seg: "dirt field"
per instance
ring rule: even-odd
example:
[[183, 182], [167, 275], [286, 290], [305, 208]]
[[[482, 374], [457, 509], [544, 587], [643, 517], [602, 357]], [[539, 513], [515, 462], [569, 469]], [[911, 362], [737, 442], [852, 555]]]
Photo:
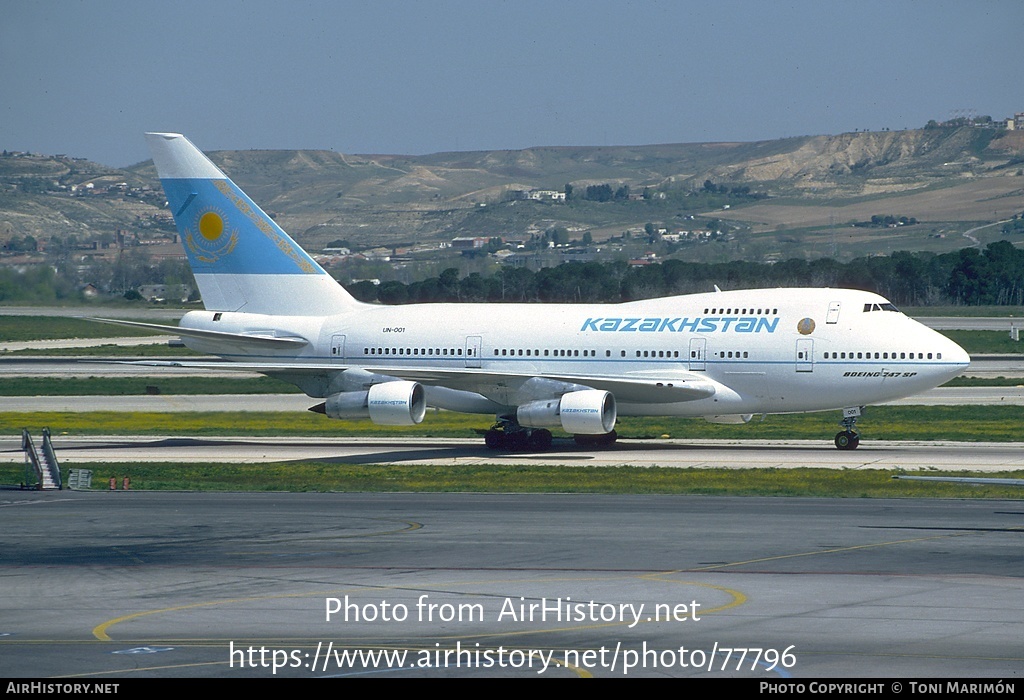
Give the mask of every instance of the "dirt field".
[[[876, 214], [913, 217], [922, 222], [958, 221], [997, 221], [1024, 212], [1024, 177], [1020, 176], [982, 178], [949, 188], [891, 196], [842, 206], [828, 205], [789, 205], [764, 202], [747, 207], [733, 209], [726, 215], [728, 219], [749, 222], [762, 231], [773, 230], [781, 226], [788, 228], [837, 225], [853, 221], [866, 221]], [[722, 212], [713, 212], [718, 216], [722, 216]]]

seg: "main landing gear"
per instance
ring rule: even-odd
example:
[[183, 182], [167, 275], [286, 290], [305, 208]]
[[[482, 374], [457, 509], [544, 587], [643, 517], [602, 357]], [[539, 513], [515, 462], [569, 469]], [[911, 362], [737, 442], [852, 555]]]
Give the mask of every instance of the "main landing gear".
[[546, 429], [535, 429], [525, 428], [511, 421], [499, 421], [487, 431], [484, 436], [486, 446], [490, 449], [512, 451], [545, 451], [551, 447], [552, 441], [552, 433]]
[[[513, 421], [499, 419], [491, 428], [484, 433], [485, 444], [490, 449], [508, 451], [533, 451], [540, 452], [547, 451], [552, 445], [552, 433], [546, 429], [526, 428]], [[595, 435], [585, 434], [574, 434], [574, 439], [577, 445], [598, 447], [613, 445], [617, 438], [617, 434], [614, 430], [608, 433]]]
[[834, 442], [837, 448], [843, 450], [852, 450], [857, 448], [859, 444], [860, 438], [859, 434], [854, 430], [857, 418], [862, 415], [863, 407], [843, 408], [843, 419], [840, 423], [844, 430], [836, 434]]

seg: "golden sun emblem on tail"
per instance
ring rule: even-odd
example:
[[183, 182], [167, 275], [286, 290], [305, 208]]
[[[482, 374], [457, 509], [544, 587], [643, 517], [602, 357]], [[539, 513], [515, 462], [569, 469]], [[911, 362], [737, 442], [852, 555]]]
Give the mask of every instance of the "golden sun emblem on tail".
[[237, 229], [230, 229], [225, 215], [221, 210], [214, 208], [208, 208], [201, 211], [196, 217], [193, 225], [188, 227], [185, 233], [183, 243], [189, 251], [197, 260], [207, 263], [214, 263], [224, 256], [232, 252], [238, 241], [238, 234]]

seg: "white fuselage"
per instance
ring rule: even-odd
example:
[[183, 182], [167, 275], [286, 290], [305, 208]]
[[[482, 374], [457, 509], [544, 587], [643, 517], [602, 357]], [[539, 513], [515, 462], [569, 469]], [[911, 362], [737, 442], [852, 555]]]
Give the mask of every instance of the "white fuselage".
[[[247, 349], [234, 354], [203, 340], [185, 339], [191, 347], [241, 361], [285, 364], [290, 361], [368, 370], [381, 375], [411, 376], [424, 383], [479, 395], [488, 400], [440, 406], [483, 412], [522, 404], [559, 390], [530, 380], [546, 377], [588, 386], [587, 378], [636, 381], [641, 388], [616, 395], [619, 415], [715, 416], [814, 411], [881, 403], [932, 388], [961, 373], [971, 360], [957, 344], [895, 310], [885, 299], [873, 293], [836, 289], [757, 289], [679, 296], [608, 305], [476, 304], [361, 305], [348, 313], [331, 316], [271, 316], [237, 313], [190, 312], [181, 326], [238, 333], [270, 333], [305, 338], [310, 343], [300, 350], [258, 355]], [[644, 394], [642, 382], [687, 383], [714, 387], [707, 397], [668, 401], [658, 393]], [[327, 390], [307, 390], [310, 395], [323, 395]]]

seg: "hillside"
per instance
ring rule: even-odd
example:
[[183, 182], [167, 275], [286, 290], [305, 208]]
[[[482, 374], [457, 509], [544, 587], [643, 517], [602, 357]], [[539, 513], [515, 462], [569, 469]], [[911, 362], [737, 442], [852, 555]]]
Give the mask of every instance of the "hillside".
[[[862, 208], [841, 213], [839, 221], [879, 211], [876, 198], [883, 198], [886, 213], [906, 214], [924, 221], [938, 219], [930, 211], [906, 211], [893, 195], [943, 191], [942, 197], [931, 199], [945, 221], [978, 221], [1023, 208], [1024, 133], [975, 128], [939, 129], [814, 136], [748, 143], [680, 144], [608, 147], [550, 147], [508, 151], [441, 153], [422, 156], [350, 155], [321, 151], [239, 151], [210, 153], [211, 158], [303, 244], [315, 249], [339, 237], [360, 247], [449, 238], [455, 235], [520, 236], [550, 227], [613, 232], [668, 220], [686, 210], [677, 196], [700, 189], [706, 179], [733, 187], [744, 184], [770, 198], [731, 208], [728, 216], [764, 229], [779, 230], [837, 221], [836, 210], [850, 205]], [[150, 227], [162, 198], [151, 162], [120, 170], [65, 157], [7, 156], [0, 158], [0, 241], [24, 235], [94, 237], [103, 232]], [[578, 193], [595, 184], [628, 185], [633, 193], [648, 187], [669, 195], [669, 202], [574, 203], [567, 205], [506, 201], [509, 189], [562, 189], [569, 182]], [[999, 206], [981, 202], [999, 196]], [[95, 195], [79, 189], [91, 183]], [[914, 206], [929, 207], [927, 198]], [[982, 178], [992, 184], [979, 189]]]

